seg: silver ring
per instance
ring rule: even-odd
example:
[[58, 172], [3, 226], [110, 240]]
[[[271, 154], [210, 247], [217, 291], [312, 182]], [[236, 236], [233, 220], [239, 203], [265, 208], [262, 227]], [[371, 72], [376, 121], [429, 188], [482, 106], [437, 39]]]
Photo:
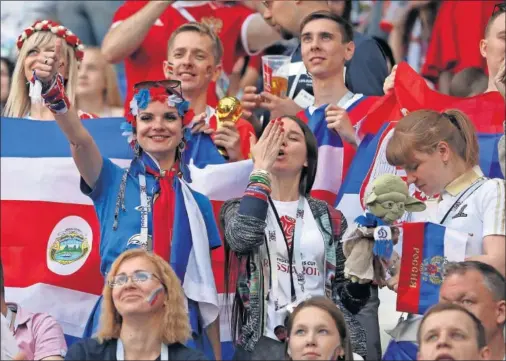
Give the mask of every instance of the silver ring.
[[47, 66], [49, 58], [47, 56], [44, 62], [44, 64], [46, 64]]

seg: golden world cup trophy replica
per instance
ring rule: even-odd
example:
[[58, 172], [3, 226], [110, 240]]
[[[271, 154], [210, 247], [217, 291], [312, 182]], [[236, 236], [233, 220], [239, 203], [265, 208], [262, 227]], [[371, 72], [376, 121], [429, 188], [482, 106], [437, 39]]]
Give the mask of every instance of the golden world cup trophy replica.
[[[217, 127], [219, 129], [224, 126], [222, 125], [227, 121], [235, 123], [239, 120], [242, 114], [242, 108], [239, 100], [234, 97], [229, 96], [223, 98], [219, 101], [216, 109]], [[228, 160], [228, 156], [226, 151], [223, 147], [218, 147], [219, 152]]]

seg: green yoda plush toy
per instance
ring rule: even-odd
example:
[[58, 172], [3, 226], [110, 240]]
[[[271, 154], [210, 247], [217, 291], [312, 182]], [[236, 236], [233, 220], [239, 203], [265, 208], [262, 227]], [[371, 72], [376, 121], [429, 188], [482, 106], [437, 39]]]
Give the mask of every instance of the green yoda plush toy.
[[364, 200], [367, 207], [365, 214], [356, 218], [355, 227], [351, 227], [344, 236], [343, 251], [347, 259], [345, 263], [345, 276], [354, 282], [365, 283], [374, 281], [381, 286], [385, 284], [386, 270], [393, 262], [393, 249], [395, 237], [392, 237], [392, 231], [398, 232], [397, 228], [391, 228], [392, 224], [403, 216], [405, 212], [422, 212], [426, 207], [424, 203], [410, 196], [407, 184], [398, 176], [390, 174], [383, 174], [374, 180], [366, 191]]

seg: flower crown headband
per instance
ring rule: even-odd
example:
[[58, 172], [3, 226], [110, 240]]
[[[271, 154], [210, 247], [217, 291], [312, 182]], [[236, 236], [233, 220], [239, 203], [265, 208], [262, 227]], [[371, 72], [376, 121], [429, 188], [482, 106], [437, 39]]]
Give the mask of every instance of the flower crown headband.
[[27, 39], [36, 32], [43, 31], [49, 31], [61, 38], [65, 40], [67, 44], [71, 46], [74, 50], [75, 55], [78, 61], [82, 61], [84, 54], [84, 46], [81, 42], [80, 39], [67, 28], [60, 24], [51, 20], [42, 20], [36, 22], [31, 26], [25, 29], [19, 36], [17, 42], [17, 47], [20, 51], [22, 47], [26, 39]]
[[153, 101], [165, 102], [170, 107], [176, 108], [179, 116], [183, 118], [183, 127], [189, 124], [193, 117], [193, 111], [189, 111], [189, 102], [185, 100], [170, 87], [164, 85], [165, 81], [161, 81], [159, 82], [148, 82], [153, 84], [148, 87], [138, 88], [134, 86], [134, 95], [129, 105], [130, 111], [126, 116], [127, 122], [122, 123], [121, 128], [123, 131], [122, 135], [128, 137], [128, 142], [132, 144], [133, 138], [133, 130], [136, 125], [136, 117], [139, 113], [139, 110], [144, 110]]

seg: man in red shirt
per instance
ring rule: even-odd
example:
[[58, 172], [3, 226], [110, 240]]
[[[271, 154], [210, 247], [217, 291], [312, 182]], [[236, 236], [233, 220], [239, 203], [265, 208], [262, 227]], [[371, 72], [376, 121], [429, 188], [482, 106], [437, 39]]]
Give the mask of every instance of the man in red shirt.
[[163, 64], [164, 76], [169, 79], [175, 79], [181, 81], [182, 90], [185, 98], [190, 102], [190, 108], [197, 114], [205, 113], [205, 119], [207, 126], [214, 130], [212, 137], [216, 145], [225, 149], [231, 162], [249, 158], [250, 146], [249, 138], [254, 132], [253, 126], [244, 119], [239, 119], [236, 123], [226, 122], [218, 129], [214, 108], [209, 105], [207, 87], [220, 76], [222, 69], [223, 46], [220, 40], [209, 26], [201, 23], [191, 22], [181, 26], [174, 31], [169, 39], [167, 60]]
[[425, 61], [421, 71], [421, 75], [438, 85], [438, 91], [444, 94], [449, 94], [449, 87], [454, 74], [468, 67], [477, 67], [486, 70], [486, 63], [478, 51], [478, 46], [486, 25], [495, 5], [500, 1], [474, 1], [443, 1], [439, 9], [434, 23]]
[[216, 105], [217, 99], [223, 97], [227, 89], [228, 78], [238, 57], [246, 54], [253, 55], [279, 39], [279, 35], [263, 20], [262, 16], [241, 5], [230, 6], [222, 2], [200, 1], [167, 1], [126, 1], [116, 12], [110, 29], [103, 42], [102, 51], [106, 59], [113, 64], [124, 60], [127, 80], [127, 95], [125, 103], [126, 112], [132, 95], [133, 84], [141, 81], [162, 79], [164, 75], [163, 70], [163, 62], [166, 58], [168, 40], [173, 31], [181, 25], [190, 21], [197, 21], [209, 25], [218, 35], [222, 41], [226, 55], [223, 59], [223, 73], [218, 79], [216, 90], [209, 93], [215, 99], [209, 99], [209, 103]]

